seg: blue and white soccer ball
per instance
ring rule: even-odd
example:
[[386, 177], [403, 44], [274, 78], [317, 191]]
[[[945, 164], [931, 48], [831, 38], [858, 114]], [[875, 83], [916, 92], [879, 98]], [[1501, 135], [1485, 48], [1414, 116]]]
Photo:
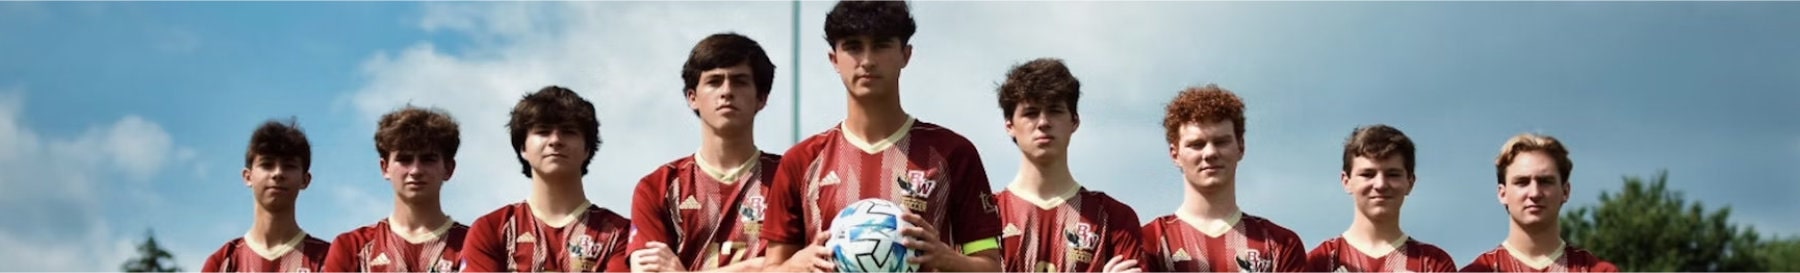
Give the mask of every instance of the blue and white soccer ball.
[[919, 265], [907, 261], [918, 253], [902, 245], [901, 229], [911, 225], [900, 217], [907, 210], [898, 204], [882, 199], [865, 199], [851, 204], [842, 210], [833, 221], [830, 231], [831, 236], [826, 245], [831, 252], [840, 272], [917, 272]]

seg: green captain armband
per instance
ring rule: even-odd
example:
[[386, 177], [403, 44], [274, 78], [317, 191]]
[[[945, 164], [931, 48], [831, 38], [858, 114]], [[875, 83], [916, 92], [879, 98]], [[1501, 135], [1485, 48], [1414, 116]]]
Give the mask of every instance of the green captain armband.
[[978, 240], [971, 242], [962, 245], [963, 253], [965, 255], [971, 255], [978, 252], [998, 248], [998, 238], [986, 238], [984, 239]]

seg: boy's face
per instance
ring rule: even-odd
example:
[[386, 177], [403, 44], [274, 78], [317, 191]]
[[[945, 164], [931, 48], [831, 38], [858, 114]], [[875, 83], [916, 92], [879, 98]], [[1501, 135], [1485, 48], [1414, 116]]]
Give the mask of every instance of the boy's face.
[[277, 212], [291, 212], [294, 208], [298, 193], [310, 184], [311, 175], [301, 164], [300, 160], [296, 158], [286, 158], [257, 155], [253, 158], [252, 165], [244, 169], [242, 173], [245, 183], [252, 191], [254, 201], [265, 210]]
[[576, 130], [572, 124], [563, 125], [534, 125], [527, 132], [523, 149], [520, 153], [532, 167], [535, 173], [533, 177], [546, 175], [554, 177], [580, 177], [584, 162], [588, 157], [585, 138], [580, 131]]
[[1504, 204], [1513, 223], [1523, 227], [1540, 227], [1544, 225], [1556, 225], [1561, 206], [1567, 201], [1569, 186], [1559, 172], [1555, 161], [1546, 153], [1540, 151], [1518, 152], [1511, 164], [1505, 168], [1505, 182], [1498, 186], [1499, 201]]
[[1216, 190], [1235, 183], [1235, 170], [1246, 148], [1238, 141], [1231, 121], [1219, 120], [1204, 122], [1193, 122], [1182, 125], [1179, 129], [1177, 142], [1170, 145], [1170, 155], [1175, 163], [1182, 171], [1184, 179], [1189, 185], [1202, 190]]
[[1079, 119], [1062, 103], [1056, 103], [1041, 105], [1029, 102], [1020, 102], [1015, 107], [1013, 114], [1005, 123], [1008, 132], [1020, 150], [1028, 160], [1036, 161], [1067, 156], [1067, 149], [1072, 135], [1079, 125]]
[[1399, 155], [1390, 155], [1377, 160], [1362, 156], [1354, 157], [1349, 171], [1340, 175], [1344, 189], [1352, 196], [1356, 210], [1361, 214], [1372, 219], [1383, 220], [1392, 220], [1399, 215], [1405, 198], [1409, 194], [1416, 179], [1404, 166], [1404, 158]]
[[829, 57], [846, 88], [854, 98], [874, 94], [884, 94], [897, 92], [901, 69], [907, 65], [912, 54], [912, 47], [895, 38], [878, 39], [867, 35], [859, 35], [835, 41], [834, 48]]
[[433, 152], [408, 151], [392, 151], [381, 162], [381, 169], [384, 177], [389, 181], [398, 199], [403, 201], [408, 200], [437, 200], [443, 184], [450, 178], [454, 170], [454, 160]]
[[689, 90], [687, 97], [690, 108], [697, 111], [703, 125], [717, 132], [737, 132], [748, 133], [753, 128], [755, 116], [767, 103], [757, 97], [757, 84], [751, 68], [748, 63], [735, 65], [703, 71], [694, 90]]

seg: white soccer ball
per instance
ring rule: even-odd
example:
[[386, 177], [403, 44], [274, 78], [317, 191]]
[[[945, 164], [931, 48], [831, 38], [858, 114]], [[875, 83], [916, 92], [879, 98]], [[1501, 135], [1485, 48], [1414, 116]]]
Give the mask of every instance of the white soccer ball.
[[911, 225], [900, 217], [905, 212], [904, 208], [892, 202], [881, 199], [865, 199], [851, 204], [841, 211], [834, 219], [830, 231], [831, 237], [827, 243], [827, 248], [831, 251], [840, 272], [916, 272], [919, 266], [906, 260], [917, 255], [916, 251], [905, 247], [902, 243], [901, 229]]

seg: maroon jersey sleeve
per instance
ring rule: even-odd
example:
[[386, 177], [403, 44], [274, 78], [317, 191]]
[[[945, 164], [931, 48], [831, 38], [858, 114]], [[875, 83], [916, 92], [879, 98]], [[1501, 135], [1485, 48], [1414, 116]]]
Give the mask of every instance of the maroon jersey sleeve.
[[1305, 271], [1310, 272], [1330, 272], [1334, 270], [1333, 266], [1335, 263], [1336, 244], [1337, 238], [1333, 238], [1321, 242], [1307, 253]]
[[[955, 191], [950, 206], [948, 218], [954, 220], [945, 222], [952, 224], [947, 229], [953, 237], [949, 237], [947, 241], [959, 248], [964, 244], [984, 239], [999, 239], [1003, 228], [986, 173], [977, 150], [967, 139], [956, 136], [954, 149], [948, 159], [956, 161], [949, 164], [955, 169], [951, 170], [953, 184]], [[786, 169], [786, 161], [782, 167]], [[942, 230], [947, 228], [937, 227]]]
[[502, 208], [479, 218], [473, 222], [464, 240], [464, 244], [460, 250], [463, 260], [463, 267], [462, 272], [506, 272], [504, 242], [502, 238], [500, 225], [506, 220], [505, 210], [509, 207]]
[[225, 269], [223, 266], [230, 256], [232, 252], [236, 247], [236, 243], [240, 239], [234, 239], [225, 243], [225, 244], [208, 257], [203, 265], [201, 272], [221, 272]]
[[667, 165], [663, 165], [641, 179], [636, 187], [632, 198], [631, 209], [631, 223], [629, 245], [625, 248], [627, 253], [644, 248], [649, 241], [662, 242], [666, 244], [674, 244], [670, 235], [675, 228], [668, 219], [677, 216], [667, 214], [668, 210], [667, 203], [662, 201], [668, 196], [666, 183], [674, 178], [673, 169]]
[[1272, 247], [1275, 252], [1279, 253], [1279, 257], [1275, 257], [1275, 263], [1273, 271], [1278, 272], [1306, 272], [1306, 254], [1303, 243], [1299, 238], [1297, 234], [1284, 228], [1276, 230], [1279, 236], [1277, 245]]
[[820, 141], [817, 135], [792, 147], [784, 153], [773, 177], [770, 190], [767, 194], [768, 201], [761, 237], [772, 244], [806, 245], [808, 238], [805, 238], [806, 226], [802, 216], [805, 204], [800, 191], [804, 190], [805, 176], [810, 164], [818, 155]]
[[301, 252], [307, 263], [304, 265], [308, 270], [316, 272], [322, 271], [326, 259], [331, 247], [331, 243], [327, 241], [308, 235], [303, 242], [304, 245]]
[[[1135, 210], [1123, 203], [1107, 197], [1109, 206], [1108, 219], [1110, 242], [1115, 242], [1111, 247], [1111, 255], [1120, 256], [1124, 260], [1141, 259], [1145, 256], [1143, 250], [1144, 240], [1142, 229], [1139, 223]], [[1148, 267], [1140, 260], [1139, 267], [1141, 269]], [[1103, 260], [1110, 260], [1110, 257], [1099, 257]], [[1105, 263], [1102, 263], [1102, 271]]]
[[322, 272], [361, 272], [361, 266], [356, 256], [357, 256], [358, 248], [365, 242], [358, 232], [363, 230], [361, 227], [341, 234], [334, 239], [330, 245], [330, 250], [327, 254]]
[[[627, 262], [628, 258], [629, 249], [626, 251], [614, 251], [608, 254], [606, 267], [604, 269], [605, 272], [630, 272], [629, 263]], [[628, 242], [627, 240], [618, 240], [617, 242], [613, 242], [614, 249], [626, 249]]]
[[1466, 266], [1459, 270], [1461, 272], [1497, 272], [1498, 270], [1491, 265], [1496, 264], [1495, 258], [1499, 256], [1493, 251], [1488, 252], [1478, 256]]
[[1167, 272], [1171, 270], [1166, 267], [1168, 253], [1164, 253], [1161, 247], [1164, 235], [1161, 227], [1158, 222], [1158, 218], [1154, 218], [1143, 225], [1141, 231], [1143, 236], [1141, 241], [1143, 257], [1140, 260], [1141, 269], [1146, 272]]
[[1609, 262], [1605, 261], [1598, 261], [1591, 270], [1590, 272], [1619, 272], [1619, 269], [1613, 264]]
[[1426, 258], [1420, 269], [1415, 270], [1421, 272], [1457, 272], [1453, 256], [1447, 252], [1433, 245], [1415, 241], [1420, 247], [1418, 248]]

